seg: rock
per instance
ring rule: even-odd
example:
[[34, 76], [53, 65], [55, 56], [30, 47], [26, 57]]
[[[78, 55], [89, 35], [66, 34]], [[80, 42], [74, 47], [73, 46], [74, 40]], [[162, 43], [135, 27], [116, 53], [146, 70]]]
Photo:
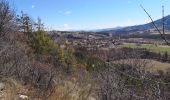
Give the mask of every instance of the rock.
[[0, 97], [1, 99], [4, 95], [5, 85], [4, 83], [0, 83]]
[[20, 99], [24, 100], [28, 100], [28, 96], [24, 95], [20, 95], [22, 94], [19, 95]]
[[5, 87], [5, 84], [4, 83], [0, 83], [0, 91], [3, 91]]

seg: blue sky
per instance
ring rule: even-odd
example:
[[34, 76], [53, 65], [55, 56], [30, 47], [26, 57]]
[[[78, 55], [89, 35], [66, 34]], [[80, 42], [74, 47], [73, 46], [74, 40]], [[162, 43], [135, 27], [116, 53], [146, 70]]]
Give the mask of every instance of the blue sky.
[[39, 15], [45, 24], [46, 27], [58, 30], [83, 30], [96, 29], [111, 28], [119, 26], [127, 26], [146, 23], [150, 21], [146, 14], [144, 12], [140, 7], [139, 5], [141, 4], [144, 6], [154, 19], [162, 18], [161, 17], [161, 8], [163, 4], [165, 7], [165, 15], [169, 15], [170, 13], [170, 0], [9, 0], [14, 7], [15, 7], [18, 14], [21, 10], [29, 14], [32, 18], [36, 19]]

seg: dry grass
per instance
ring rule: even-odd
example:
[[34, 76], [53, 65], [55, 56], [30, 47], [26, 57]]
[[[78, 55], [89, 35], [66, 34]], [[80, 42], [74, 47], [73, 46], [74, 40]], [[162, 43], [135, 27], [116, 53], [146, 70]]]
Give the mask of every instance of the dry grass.
[[[33, 94], [33, 90], [28, 90], [31, 88], [27, 86], [23, 86], [20, 82], [10, 78], [0, 78], [0, 85], [1, 83], [0, 88], [0, 100], [31, 100], [33, 99], [29, 99], [35, 94]], [[23, 95], [29, 97], [26, 99], [21, 99], [20, 96]], [[37, 98], [36, 100], [38, 100]]]
[[170, 64], [168, 63], [164, 63], [157, 61], [151, 60], [151, 63], [148, 64], [147, 70], [151, 71], [152, 72], [156, 72], [160, 70], [165, 72], [170, 68]]
[[12, 79], [5, 78], [1, 78], [0, 81], [1, 84], [3, 84], [1, 87], [1, 98], [0, 99], [3, 100], [13, 100], [15, 99], [13, 98], [18, 99], [18, 92], [21, 87], [21, 85], [16, 81]]
[[155, 73], [161, 70], [161, 71], [166, 72], [169, 68], [170, 70], [170, 64], [169, 63], [165, 63], [153, 60], [147, 59], [129, 59], [127, 60], [128, 59], [124, 60], [115, 61], [112, 63], [117, 63], [115, 64], [119, 63], [130, 64], [137, 63], [141, 64], [139, 63], [144, 63], [147, 65], [145, 67], [147, 71], [154, 72]]
[[52, 94], [49, 98], [49, 100], [93, 100], [90, 98], [94, 98], [91, 96], [92, 92], [91, 86], [90, 84], [86, 86], [80, 87], [75, 83], [74, 83], [70, 81], [65, 81], [65, 82], [64, 84], [57, 87], [56, 88]]

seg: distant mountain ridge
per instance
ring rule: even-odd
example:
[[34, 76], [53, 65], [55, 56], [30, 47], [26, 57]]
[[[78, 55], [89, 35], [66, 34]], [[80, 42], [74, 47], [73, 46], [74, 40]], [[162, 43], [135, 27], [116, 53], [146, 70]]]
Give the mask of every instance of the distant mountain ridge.
[[[130, 26], [121, 28], [116, 29], [118, 28], [108, 29], [104, 29], [99, 32], [111, 33], [116, 34], [117, 34], [121, 33], [119, 34], [126, 34], [130, 33], [141, 32], [149, 30], [156, 28], [154, 27], [152, 22], [149, 23], [141, 25]], [[170, 15], [167, 16], [163, 19], [165, 19], [164, 24], [165, 22], [165, 29], [170, 31]], [[155, 21], [154, 22], [158, 28], [162, 28], [162, 19], [159, 19]]]
[[120, 26], [113, 28], [100, 29], [92, 30], [88, 30], [89, 33], [89, 31], [94, 32], [98, 32], [107, 31], [120, 29], [125, 27], [118, 27]]

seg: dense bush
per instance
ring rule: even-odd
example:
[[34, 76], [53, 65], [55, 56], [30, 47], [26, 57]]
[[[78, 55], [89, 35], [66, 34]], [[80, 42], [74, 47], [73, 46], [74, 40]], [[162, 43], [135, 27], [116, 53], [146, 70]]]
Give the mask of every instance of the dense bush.
[[36, 31], [38, 32], [33, 32], [30, 37], [30, 46], [34, 49], [35, 53], [41, 54], [45, 54], [49, 53], [54, 49], [57, 47], [54, 43], [46, 33], [42, 31]]

